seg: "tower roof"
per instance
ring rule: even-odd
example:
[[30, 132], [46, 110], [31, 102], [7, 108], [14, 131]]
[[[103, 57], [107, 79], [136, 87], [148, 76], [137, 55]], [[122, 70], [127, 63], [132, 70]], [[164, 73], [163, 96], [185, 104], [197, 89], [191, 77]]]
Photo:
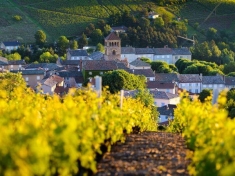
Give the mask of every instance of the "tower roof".
[[113, 32], [112, 32], [104, 39], [107, 40], [120, 40], [120, 38]]

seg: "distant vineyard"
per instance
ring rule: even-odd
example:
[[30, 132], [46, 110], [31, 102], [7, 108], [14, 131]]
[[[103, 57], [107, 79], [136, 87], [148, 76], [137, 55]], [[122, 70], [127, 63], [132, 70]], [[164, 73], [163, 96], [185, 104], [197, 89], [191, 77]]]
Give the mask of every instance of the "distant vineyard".
[[33, 1], [27, 0], [14, 0], [13, 2], [21, 9], [25, 12], [47, 33], [50, 40], [56, 40], [60, 35], [71, 36], [76, 36], [81, 34], [89, 23], [96, 23], [100, 19], [107, 19], [109, 16], [111, 14], [124, 11], [128, 11], [135, 12], [147, 7], [156, 8], [156, 4], [149, 0], [148, 1], [138, 0], [78, 0], [80, 1], [74, 0], [67, 1], [65, 0], [37, 0]]
[[35, 8], [27, 8], [26, 11], [35, 19], [41, 24], [46, 31], [50, 32], [50, 36], [55, 39], [54, 40], [58, 39], [58, 36], [65, 35], [65, 36], [69, 36], [73, 35], [73, 36], [77, 35], [82, 32], [85, 27], [90, 23], [92, 23], [96, 22], [96, 19], [94, 18], [83, 16], [74, 15], [51, 11], [34, 9]]
[[212, 11], [216, 6], [218, 4], [221, 2], [224, 2], [220, 4], [220, 5], [216, 10], [216, 14], [219, 15], [230, 14], [234, 14], [235, 12], [235, 7], [234, 9], [235, 1], [233, 0], [223, 0], [225, 1], [221, 0], [220, 1], [216, 0], [206, 0], [208, 1], [203, 0], [199, 0], [199, 2], [207, 8]]

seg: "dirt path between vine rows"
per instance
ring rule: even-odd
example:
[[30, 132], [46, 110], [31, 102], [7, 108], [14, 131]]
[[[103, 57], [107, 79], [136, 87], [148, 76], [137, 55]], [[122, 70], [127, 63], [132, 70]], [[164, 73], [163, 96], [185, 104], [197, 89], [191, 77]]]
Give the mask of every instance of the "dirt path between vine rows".
[[138, 134], [131, 134], [127, 136], [125, 143], [118, 143], [113, 146], [110, 152], [105, 153], [102, 159], [97, 166], [98, 171], [96, 175], [98, 176], [117, 175], [130, 176], [134, 175], [161, 176], [184, 176], [188, 175], [187, 167], [190, 161], [186, 159], [186, 154], [187, 150], [184, 139], [180, 135], [176, 134], [161, 132], [145, 132]]

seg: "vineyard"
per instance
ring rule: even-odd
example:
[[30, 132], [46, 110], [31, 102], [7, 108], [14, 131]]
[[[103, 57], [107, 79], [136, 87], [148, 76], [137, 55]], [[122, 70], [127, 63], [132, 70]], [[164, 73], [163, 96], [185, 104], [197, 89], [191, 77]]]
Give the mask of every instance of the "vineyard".
[[[41, 29], [45, 31], [47, 35], [47, 41], [50, 42], [57, 40], [59, 36], [64, 35], [68, 37], [78, 36], [82, 33], [89, 23], [96, 23], [100, 19], [106, 20], [110, 15], [118, 12], [122, 12], [126, 10], [134, 13], [140, 10], [145, 7], [156, 8], [156, 4], [149, 0], [148, 1], [138, 0], [79, 0], [81, 1], [73, 0], [68, 1], [64, 0], [38, 0], [34, 1], [26, 0], [13, 0], [11, 1], [4, 1], [2, 6], [0, 8], [5, 11], [2, 7], [8, 4], [11, 9], [10, 15], [12, 16], [20, 13], [23, 17], [23, 21], [16, 24], [9, 24], [10, 20], [4, 18], [0, 20], [0, 33], [1, 34], [0, 40], [17, 40], [15, 36], [19, 36], [21, 37], [19, 41], [24, 42], [34, 42], [34, 35], [37, 30]], [[18, 28], [17, 32], [10, 30], [12, 28]], [[5, 27], [8, 23], [7, 30], [5, 30]], [[26, 26], [26, 19], [28, 19]]]
[[126, 134], [132, 133], [133, 128], [137, 128], [141, 131], [148, 130], [156, 130], [157, 126], [150, 109], [146, 107], [139, 101], [135, 99], [124, 99], [122, 108], [120, 108], [120, 95], [111, 95], [107, 92], [103, 92], [102, 97], [97, 98], [97, 93], [89, 89], [86, 89], [78, 91], [72, 90], [69, 94], [62, 98], [55, 96], [44, 95], [40, 93], [36, 94], [26, 87], [21, 74], [4, 73], [0, 75], [0, 126], [1, 130], [0, 137], [0, 175], [6, 175], [17, 176], [22, 175], [26, 176], [35, 175], [73, 175], [77, 173], [81, 173], [84, 169], [88, 169], [95, 173], [96, 169], [96, 159], [97, 155], [102, 153], [102, 145], [109, 149], [112, 144], [118, 141], [123, 141]]
[[[170, 131], [182, 133], [185, 138], [189, 148], [192, 150], [192, 153], [189, 155], [192, 161], [189, 167], [189, 173], [192, 175], [225, 175], [223, 176], [231, 175], [235, 175], [235, 155], [234, 151], [235, 141], [235, 120], [227, 117], [228, 114], [224, 108], [226, 100], [226, 94], [224, 91], [217, 100], [217, 104], [213, 105], [211, 103], [211, 97], [207, 99], [206, 103], [202, 103], [196, 99], [192, 101], [188, 98], [184, 98], [181, 103], [177, 107], [175, 113], [175, 117], [174, 121], [170, 124]], [[187, 97], [187, 93], [183, 95]]]

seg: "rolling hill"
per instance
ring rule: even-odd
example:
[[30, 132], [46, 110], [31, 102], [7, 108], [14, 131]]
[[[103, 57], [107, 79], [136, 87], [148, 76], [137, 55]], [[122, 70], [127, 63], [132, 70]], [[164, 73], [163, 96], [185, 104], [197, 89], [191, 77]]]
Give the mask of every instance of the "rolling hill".
[[[81, 33], [89, 23], [95, 23], [100, 19], [107, 19], [112, 14], [120, 11], [121, 12], [127, 10], [133, 13], [142, 9], [145, 8], [156, 10], [157, 6], [154, 1], [148, 0], [71, 0], [33, 0], [35, 1], [27, 0], [1, 0], [0, 5], [0, 9], [2, 13], [2, 17], [0, 19], [0, 41], [18, 40], [23, 43], [29, 43], [34, 42], [34, 35], [37, 30], [41, 29], [46, 32], [48, 42], [52, 42], [58, 39], [59, 36], [64, 35], [68, 37], [79, 36]], [[219, 30], [226, 30], [232, 33], [235, 29], [235, 3], [231, 0], [226, 0], [217, 7], [216, 11], [213, 11], [216, 6], [218, 1], [214, 0], [209, 0], [205, 1], [199, 0], [197, 1], [190, 1], [184, 4], [174, 5], [170, 5], [165, 8], [170, 11], [182, 19], [187, 19], [190, 26], [189, 35], [197, 35], [198, 37], [203, 36], [203, 29], [204, 31], [209, 27], [214, 27]], [[22, 16], [22, 20], [18, 21], [12, 17], [16, 15]], [[197, 22], [201, 28], [199, 29], [192, 28]]]

